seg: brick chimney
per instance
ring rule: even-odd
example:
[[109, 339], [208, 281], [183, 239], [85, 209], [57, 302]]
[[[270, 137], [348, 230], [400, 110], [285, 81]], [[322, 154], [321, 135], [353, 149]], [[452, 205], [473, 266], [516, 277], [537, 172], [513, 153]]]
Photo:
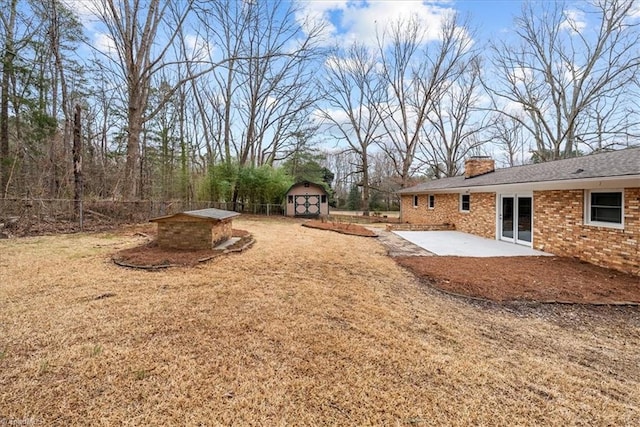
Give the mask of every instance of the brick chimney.
[[470, 158], [465, 161], [464, 174], [465, 178], [471, 178], [488, 173], [495, 171], [495, 161], [488, 156], [475, 156]]

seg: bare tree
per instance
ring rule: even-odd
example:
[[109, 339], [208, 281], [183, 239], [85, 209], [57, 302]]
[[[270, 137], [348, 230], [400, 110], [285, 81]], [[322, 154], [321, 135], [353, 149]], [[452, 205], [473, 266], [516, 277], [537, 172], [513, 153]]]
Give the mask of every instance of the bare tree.
[[[179, 81], [166, 93], [166, 97], [150, 110], [148, 104], [152, 77], [165, 67], [172, 65], [172, 61], [167, 61], [167, 54], [178, 34], [180, 29], [191, 10], [191, 0], [180, 2], [179, 10], [171, 8], [172, 2], [163, 2], [159, 0], [152, 0], [144, 7], [135, 0], [101, 0], [96, 12], [106, 27], [115, 47], [115, 56], [106, 55], [117, 66], [118, 72], [114, 74], [121, 80], [126, 91], [125, 95], [127, 131], [126, 158], [124, 188], [124, 196], [129, 199], [137, 198], [139, 191], [139, 181], [140, 139], [144, 124], [162, 109], [163, 103], [167, 102], [184, 81]], [[161, 32], [167, 30], [166, 34]]]
[[[78, 44], [80, 26], [70, 10], [57, 0], [48, 0], [44, 2], [22, 2], [11, 0], [0, 2], [2, 10], [8, 12], [0, 15], [0, 38], [2, 46], [2, 79], [0, 93], [0, 192], [4, 197], [10, 189], [10, 182], [15, 172], [20, 173], [22, 179], [14, 181], [13, 191], [41, 194], [48, 187], [50, 196], [56, 196], [70, 172], [70, 163], [65, 151], [70, 141], [70, 114], [68, 110], [70, 95], [73, 88], [77, 89], [79, 69], [76, 62], [66, 56]], [[66, 139], [58, 133], [58, 120], [61, 110], [65, 120]], [[10, 150], [15, 153], [10, 159]], [[47, 153], [47, 159], [41, 153]]]
[[9, 99], [10, 79], [12, 75], [13, 63], [16, 54], [14, 42], [14, 37], [17, 15], [17, 0], [11, 0], [6, 11], [2, 13], [0, 21], [4, 35], [4, 42], [2, 58], [2, 75], [0, 92], [0, 196], [5, 197], [8, 187], [10, 162], [9, 153]]
[[[196, 7], [196, 15], [201, 28], [198, 33], [199, 38], [206, 44], [211, 43], [223, 58], [228, 60], [210, 74], [210, 79], [192, 80], [194, 91], [202, 94], [202, 107], [210, 111], [213, 117], [209, 117], [210, 128], [218, 145], [217, 149], [209, 147], [209, 153], [213, 155], [214, 151], [219, 151], [225, 162], [230, 166], [232, 159], [233, 123], [237, 120], [234, 102], [236, 92], [239, 86], [238, 70], [244, 36], [248, 30], [249, 22], [246, 18], [242, 2], [231, 2], [214, 1], [210, 2], [197, 2]], [[206, 49], [202, 53], [207, 55], [211, 61], [215, 61], [216, 52], [211, 49]], [[192, 67], [188, 67], [189, 73], [193, 74]]]
[[358, 166], [355, 172], [362, 178], [358, 184], [362, 187], [362, 207], [366, 217], [369, 213], [370, 184], [369, 171], [369, 149], [381, 138], [383, 130], [381, 116], [376, 113], [376, 109], [383, 100], [385, 88], [376, 71], [377, 62], [375, 57], [365, 46], [354, 44], [343, 53], [337, 48], [329, 58], [326, 65], [327, 70], [325, 78], [319, 83], [319, 89], [327, 106], [321, 109], [321, 114], [331, 130], [336, 131], [335, 138], [339, 141], [345, 142], [358, 159]]
[[400, 181], [395, 171], [392, 163], [388, 156], [383, 151], [377, 151], [372, 153], [370, 160], [371, 169], [370, 176], [372, 195], [371, 199], [373, 206], [378, 208], [383, 207], [384, 210], [389, 210], [399, 206], [399, 198], [396, 193], [400, 188]]
[[429, 110], [424, 128], [424, 143], [420, 144], [418, 148], [417, 158], [422, 156], [423, 162], [431, 166], [437, 177], [449, 177], [457, 175], [463, 159], [487, 142], [482, 136], [482, 132], [486, 128], [488, 115], [479, 110], [479, 98], [481, 63], [476, 53], [469, 53], [466, 59], [461, 58], [457, 65], [458, 71], [453, 74], [454, 79], [450, 80], [445, 90], [435, 94], [429, 101]]
[[525, 139], [523, 133], [523, 126], [520, 118], [516, 119], [500, 114], [492, 124], [489, 130], [489, 134], [493, 143], [504, 152], [504, 162], [508, 167], [512, 167], [521, 164], [523, 160], [523, 155], [525, 143]]
[[50, 116], [57, 119], [59, 115], [59, 109], [62, 113], [62, 131], [59, 137], [50, 138], [49, 147], [49, 193], [51, 197], [57, 197], [65, 180], [64, 176], [69, 175], [68, 167], [71, 163], [67, 154], [72, 142], [74, 110], [73, 104], [79, 90], [79, 65], [68, 57], [82, 39], [82, 26], [71, 11], [58, 0], [49, 0], [35, 5], [33, 11], [42, 16], [43, 30], [46, 34], [43, 38], [44, 52], [43, 59], [52, 62], [50, 104]]
[[[307, 119], [317, 98], [312, 81], [318, 68], [321, 51], [318, 45], [322, 25], [308, 25], [302, 33], [295, 15], [299, 12], [296, 4], [282, 0], [265, 2], [224, 2], [202, 3], [196, 10], [202, 26], [201, 37], [216, 46], [210, 55], [221, 55], [227, 60], [207, 78], [199, 79], [198, 86], [202, 95], [202, 105], [207, 107], [213, 114], [209, 127], [216, 135], [224, 161], [229, 169], [269, 165], [284, 158], [297, 143], [297, 135], [309, 127]], [[238, 189], [234, 188], [232, 197], [235, 204], [238, 195]]]
[[387, 99], [378, 105], [378, 113], [381, 117], [386, 133], [385, 139], [381, 141], [380, 146], [393, 161], [403, 187], [409, 184], [409, 180], [419, 166], [414, 164], [415, 157], [432, 104], [432, 100], [441, 97], [461, 71], [460, 64], [468, 61], [473, 43], [466, 25], [461, 23], [457, 15], [451, 15], [442, 22], [438, 41], [427, 41], [426, 30], [415, 18], [394, 23], [378, 40], [378, 46], [381, 65], [380, 77], [387, 87]]
[[[624, 106], [630, 104], [617, 102], [637, 74], [640, 66], [637, 45], [640, 41], [637, 21], [632, 16], [635, 4], [634, 0], [590, 0], [579, 3], [580, 9], [570, 9], [561, 2], [530, 2], [523, 7], [521, 16], [516, 19], [518, 43], [495, 42], [492, 47], [497, 83], [486, 82], [489, 91], [502, 102], [499, 111], [522, 124], [535, 140], [536, 158], [545, 161], [576, 155], [583, 141], [611, 141], [616, 137], [624, 136], [629, 130], [619, 118], [629, 113]], [[607, 110], [608, 121], [590, 120], [596, 111], [602, 111]], [[519, 106], [519, 111], [512, 108], [513, 104]]]
[[252, 165], [271, 164], [282, 155], [281, 151], [287, 143], [296, 144], [295, 135], [307, 125], [306, 119], [318, 98], [313, 85], [313, 79], [318, 68], [321, 51], [318, 45], [323, 28], [321, 24], [306, 26], [303, 37], [299, 31], [299, 24], [294, 16], [298, 13], [296, 4], [280, 0], [275, 0], [268, 2], [246, 2], [245, 15], [249, 23], [242, 47], [246, 60], [239, 61], [239, 69], [242, 79], [237, 95], [240, 103], [239, 115], [246, 130], [236, 147], [239, 164], [243, 166], [248, 163]]
[[359, 180], [355, 171], [360, 168], [358, 155], [353, 150], [339, 150], [325, 153], [326, 159], [324, 166], [334, 173], [333, 186], [335, 202], [338, 208], [345, 206], [348, 199], [350, 190], [355, 186]]

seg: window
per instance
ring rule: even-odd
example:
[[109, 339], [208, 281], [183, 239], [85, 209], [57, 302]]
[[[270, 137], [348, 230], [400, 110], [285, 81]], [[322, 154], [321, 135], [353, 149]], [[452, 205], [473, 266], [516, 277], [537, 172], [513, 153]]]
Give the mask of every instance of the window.
[[586, 218], [585, 223], [595, 225], [615, 227], [619, 227], [623, 225], [623, 195], [622, 191], [589, 191], [586, 196]]
[[321, 203], [327, 203], [327, 196], [325, 195], [321, 195]]
[[469, 212], [470, 210], [470, 195], [468, 194], [461, 194], [460, 197], [460, 211], [465, 212]]
[[288, 195], [288, 203], [293, 203], [294, 201], [294, 196], [292, 195]]
[[434, 209], [435, 205], [435, 195], [431, 194], [428, 197], [428, 208], [430, 209]]
[[418, 195], [414, 195], [413, 198], [413, 207], [418, 207]]

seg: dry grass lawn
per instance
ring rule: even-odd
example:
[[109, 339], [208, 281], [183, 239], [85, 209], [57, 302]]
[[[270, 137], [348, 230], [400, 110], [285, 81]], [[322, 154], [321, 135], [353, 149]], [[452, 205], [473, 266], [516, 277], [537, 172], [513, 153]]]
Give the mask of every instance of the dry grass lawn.
[[0, 241], [0, 425], [26, 421], [38, 425], [386, 425], [640, 425], [640, 313], [637, 308], [481, 305], [428, 289], [386, 255], [383, 247], [374, 239], [305, 228], [293, 221], [240, 219], [233, 225], [252, 233], [257, 241], [251, 250], [194, 267], [150, 272], [120, 268], [110, 261], [111, 253], [143, 242], [131, 233], [52, 236]]

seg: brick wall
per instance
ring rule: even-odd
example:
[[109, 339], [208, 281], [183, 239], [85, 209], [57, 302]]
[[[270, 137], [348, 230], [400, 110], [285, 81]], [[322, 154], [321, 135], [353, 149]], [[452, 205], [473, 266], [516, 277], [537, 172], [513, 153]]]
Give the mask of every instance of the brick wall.
[[453, 209], [458, 210], [458, 203], [457, 194], [455, 201], [449, 196], [454, 196], [449, 194], [435, 195], [435, 209], [428, 209], [428, 195], [418, 195], [418, 206], [414, 208], [413, 203], [414, 198], [413, 195], [401, 195], [401, 221], [413, 224], [439, 224], [452, 223], [452, 217]]
[[227, 240], [232, 237], [232, 220], [227, 220], [221, 222], [213, 227], [212, 226], [211, 233], [211, 237], [212, 245], [214, 246]]
[[465, 178], [470, 178], [492, 172], [495, 170], [495, 162], [492, 158], [473, 157], [465, 161], [464, 172]]
[[[533, 200], [534, 207], [533, 238], [534, 248], [560, 256], [574, 257], [598, 265], [637, 275], [640, 275], [640, 188], [626, 188], [624, 192], [624, 229], [618, 229], [584, 224], [584, 190], [534, 191]], [[470, 193], [471, 209], [469, 213], [459, 212], [459, 194], [435, 194], [435, 209], [428, 209], [428, 195], [418, 195], [418, 207], [413, 207], [413, 195], [403, 195], [401, 199], [402, 221], [412, 224], [453, 224], [456, 230], [494, 239], [496, 235], [496, 193]]]
[[179, 220], [158, 221], [158, 233], [157, 242], [159, 246], [167, 249], [188, 250], [197, 250], [210, 249], [218, 243], [228, 239], [232, 234], [232, 224], [231, 220], [224, 221], [216, 224], [208, 220], [190, 220], [183, 218]]
[[534, 192], [534, 248], [562, 256], [574, 257], [598, 265], [634, 274], [640, 275], [640, 188], [626, 188], [624, 192], [624, 229], [617, 229], [584, 224], [584, 190], [574, 190]]
[[473, 234], [492, 239], [496, 238], [496, 193], [471, 193], [470, 202], [470, 213], [458, 213], [459, 218], [455, 223], [457, 230]]
[[450, 194], [435, 194], [435, 204], [433, 209], [428, 209], [428, 195], [418, 195], [418, 207], [413, 207], [413, 195], [401, 196], [401, 203], [402, 221], [412, 224], [437, 225], [446, 224], [453, 224], [456, 230], [490, 238], [495, 238], [495, 202], [496, 198], [495, 193], [470, 193], [470, 212], [459, 212], [459, 194], [448, 193]]

